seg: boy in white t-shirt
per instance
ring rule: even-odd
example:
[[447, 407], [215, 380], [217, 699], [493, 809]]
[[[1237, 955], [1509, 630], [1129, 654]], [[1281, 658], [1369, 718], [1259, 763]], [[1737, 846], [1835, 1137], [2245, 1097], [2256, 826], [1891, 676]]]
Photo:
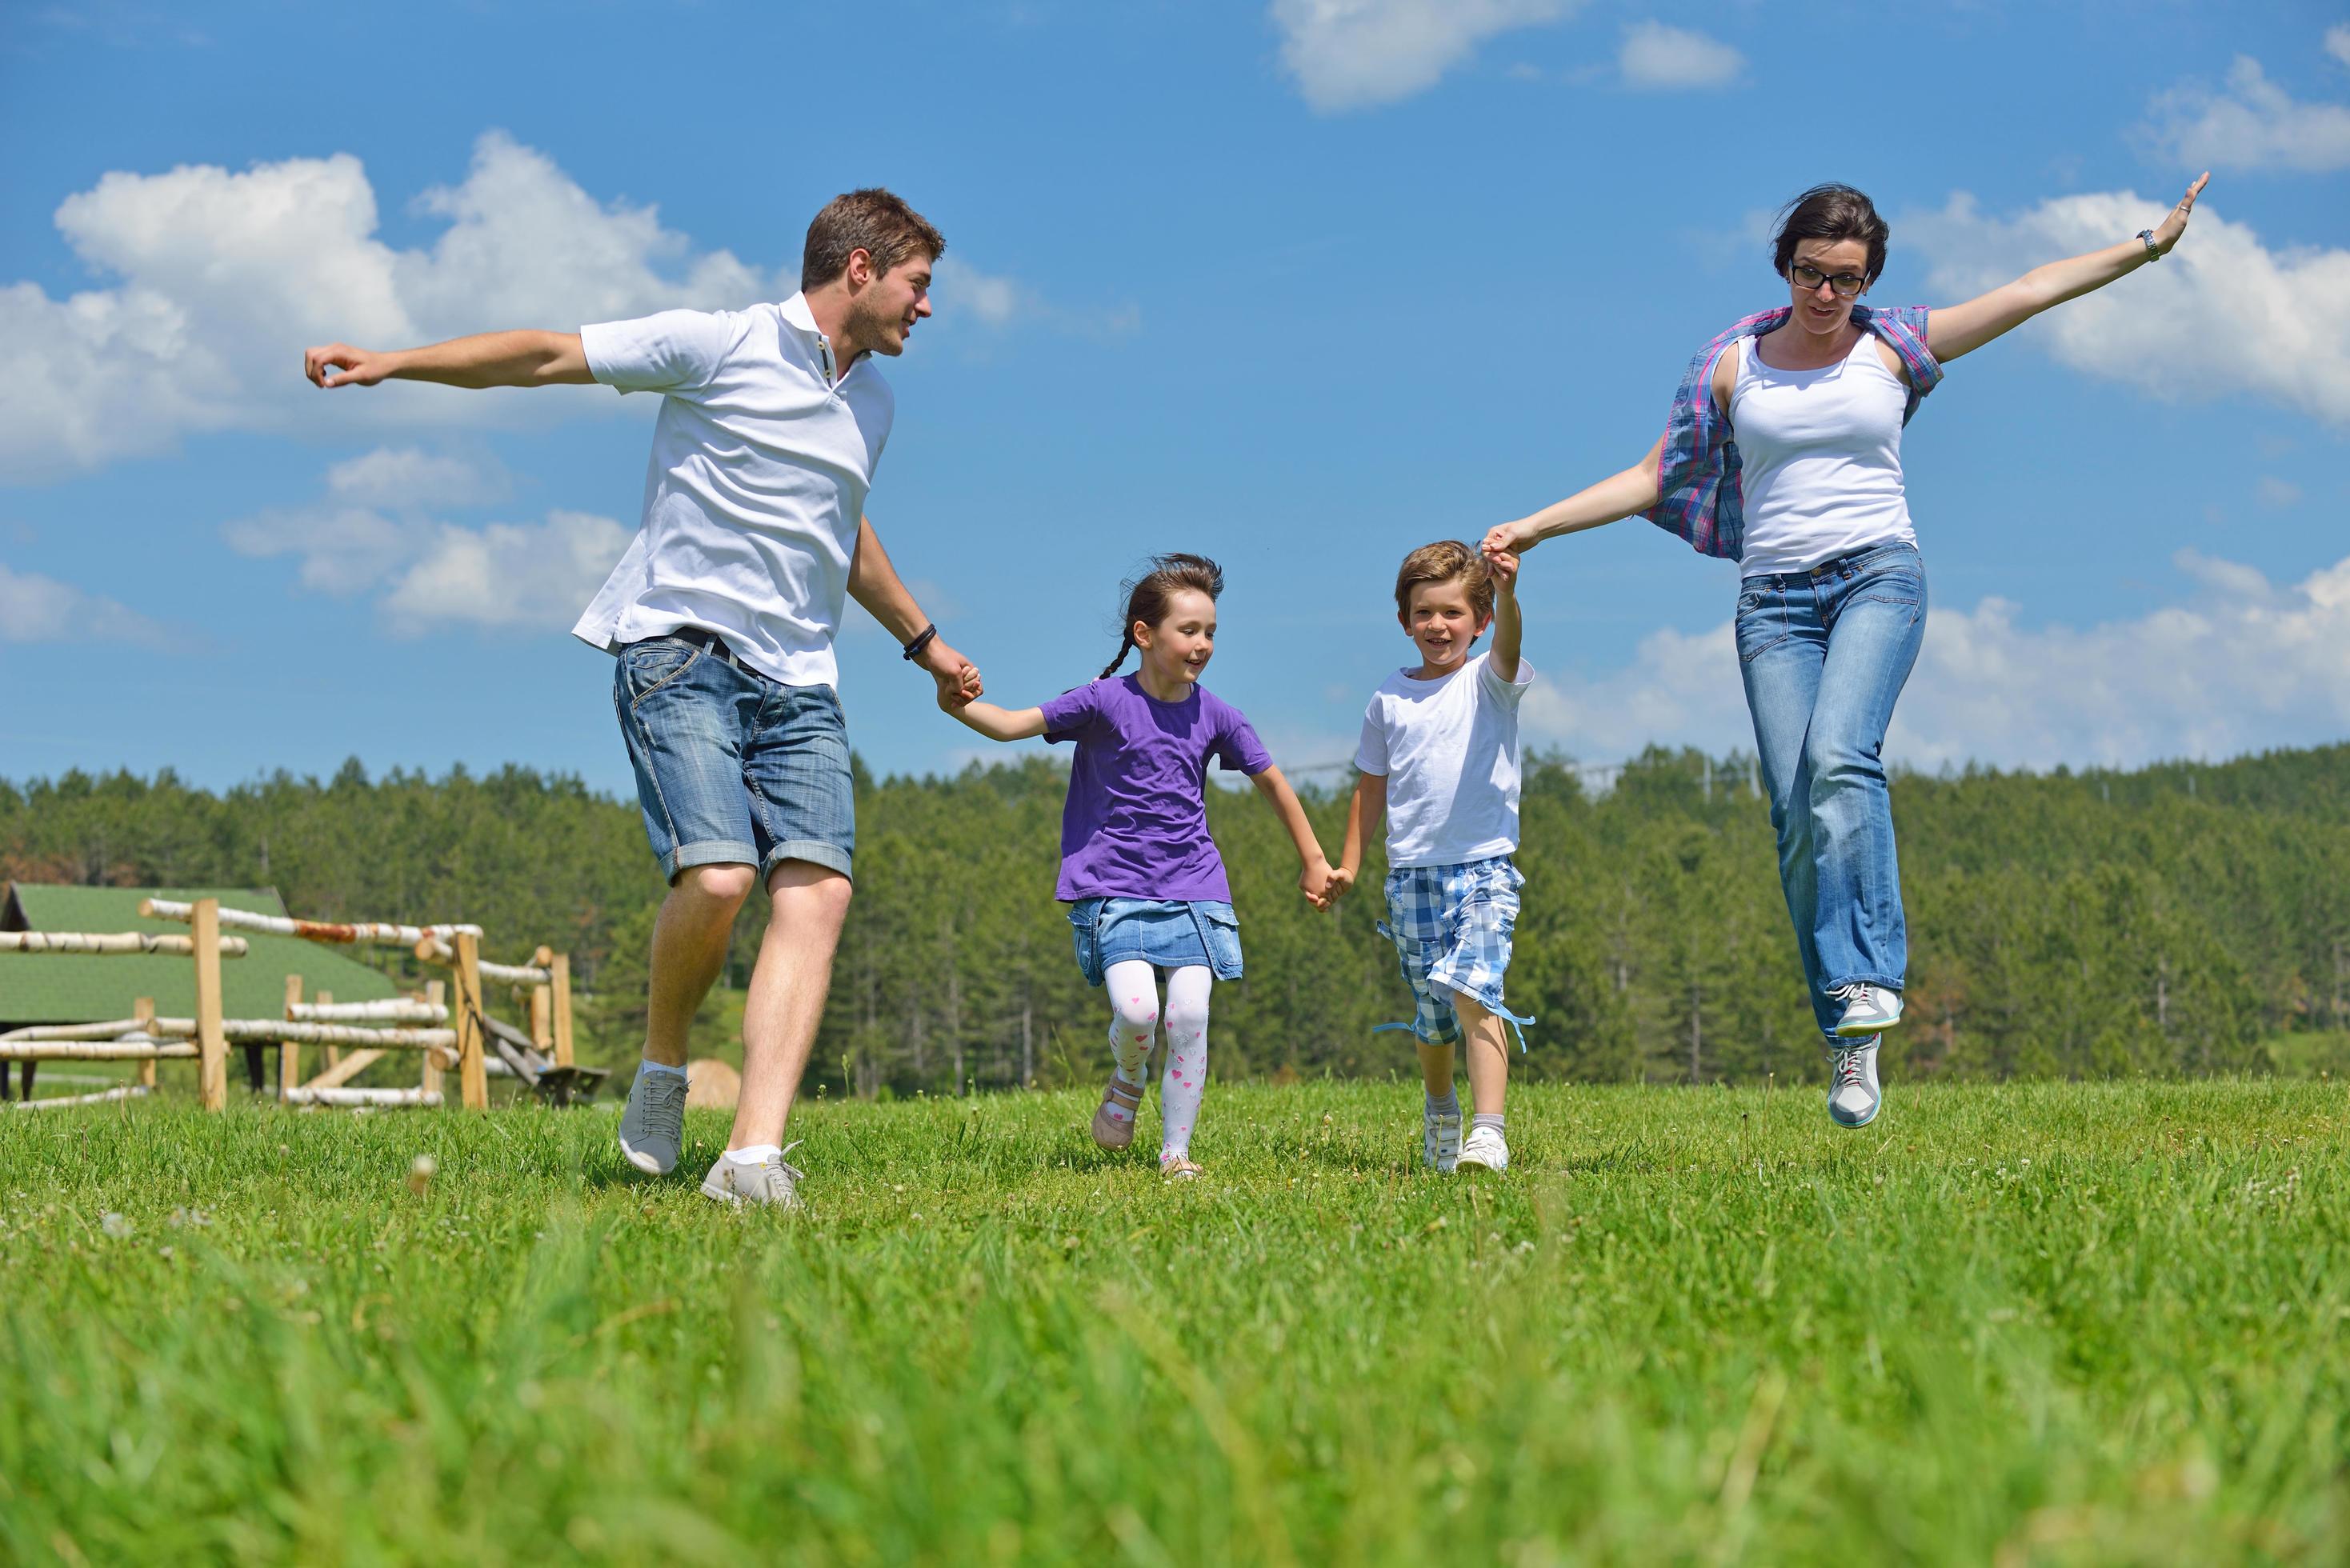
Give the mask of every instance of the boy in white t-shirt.
[[[1509, 858], [1517, 846], [1521, 774], [1518, 710], [1534, 672], [1520, 656], [1522, 623], [1513, 591], [1518, 558], [1505, 554], [1488, 560], [1461, 542], [1441, 541], [1409, 553], [1395, 585], [1399, 620], [1419, 651], [1421, 663], [1391, 675], [1372, 696], [1365, 715], [1341, 865], [1329, 884], [1334, 896], [1351, 885], [1361, 866], [1364, 842], [1387, 819], [1387, 925], [1418, 1006], [1409, 1029], [1416, 1040], [1426, 1087], [1423, 1160], [1438, 1172], [1466, 1167], [1498, 1172], [1508, 1167], [1503, 1109], [1507, 1061], [1504, 1030], [1533, 1022], [1509, 1012], [1502, 996], [1523, 878]], [[1454, 1084], [1454, 1044], [1465, 1038], [1473, 1116], [1465, 1141]], [[1471, 657], [1472, 645], [1491, 626], [1494, 635], [1490, 652]]]

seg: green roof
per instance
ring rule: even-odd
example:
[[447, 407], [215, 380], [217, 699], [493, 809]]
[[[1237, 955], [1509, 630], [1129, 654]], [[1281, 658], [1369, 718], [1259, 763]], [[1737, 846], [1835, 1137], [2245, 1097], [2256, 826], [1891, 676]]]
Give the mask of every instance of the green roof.
[[[91, 956], [0, 953], [0, 1030], [26, 1024], [93, 1022], [130, 1016], [136, 997], [152, 997], [159, 1015], [191, 1016], [194, 1008], [194, 966], [191, 959], [163, 955]], [[106, 933], [137, 930], [187, 933], [187, 923], [139, 918], [139, 902], [151, 897], [188, 902], [215, 897], [224, 907], [278, 916], [288, 913], [275, 888], [132, 888], [14, 883], [0, 898], [0, 929]], [[224, 1012], [229, 1017], [282, 1017], [286, 976], [301, 974], [306, 998], [327, 991], [338, 1002], [377, 1000], [401, 994], [391, 980], [335, 949], [294, 938], [224, 931], [248, 940], [247, 956], [222, 960]]]

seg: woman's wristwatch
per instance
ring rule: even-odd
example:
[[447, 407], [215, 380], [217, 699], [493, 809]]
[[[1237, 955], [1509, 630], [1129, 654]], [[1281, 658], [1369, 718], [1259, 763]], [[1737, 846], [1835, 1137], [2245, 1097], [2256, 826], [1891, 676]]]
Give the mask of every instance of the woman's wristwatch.
[[2156, 242], [2151, 230], [2140, 230], [2137, 236], [2145, 244], [2149, 260], [2158, 261], [2161, 259], [2164, 254]]

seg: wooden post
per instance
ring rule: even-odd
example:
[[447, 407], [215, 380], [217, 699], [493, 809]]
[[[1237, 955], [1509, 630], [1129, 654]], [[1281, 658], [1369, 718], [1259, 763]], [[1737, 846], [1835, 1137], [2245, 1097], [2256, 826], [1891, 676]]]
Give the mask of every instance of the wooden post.
[[[156, 1015], [152, 998], [142, 997], [135, 1000], [133, 1013], [143, 1032]], [[156, 1086], [156, 1072], [153, 1059], [150, 1058], [140, 1062], [137, 1071], [137, 1082], [151, 1091]], [[5, 1067], [0, 1065], [0, 1074], [5, 1074]]]
[[534, 1045], [542, 1055], [550, 1055], [552, 1044], [551, 1015], [552, 986], [534, 986], [529, 992], [528, 1010], [528, 1031]]
[[[330, 1069], [339, 1064], [341, 1054], [340, 1047], [329, 1044], [323, 1047], [327, 1066]], [[316, 994], [315, 1002], [320, 1005], [332, 1004], [333, 997], [331, 992], [322, 991]]]
[[479, 938], [461, 932], [453, 940], [455, 957], [453, 992], [451, 1005], [457, 1036], [462, 1103], [466, 1109], [484, 1111], [488, 1108], [483, 1033], [480, 1022], [482, 1003], [479, 961]]
[[[441, 1090], [441, 1070], [437, 1064], [436, 1052], [427, 1050], [421, 1054], [422, 1064], [420, 1086], [427, 1094], [438, 1094]], [[428, 982], [425, 988], [425, 999], [429, 1003], [440, 1005], [444, 1003], [444, 983], [436, 980]]]
[[553, 955], [551, 966], [553, 1060], [557, 1066], [574, 1066], [572, 1002], [569, 957], [567, 953]]
[[217, 899], [206, 898], [195, 902], [192, 920], [195, 971], [195, 991], [200, 1102], [204, 1111], [224, 1112], [226, 1101], [226, 1043], [223, 1029], [219, 908]]
[[[301, 1085], [298, 1043], [288, 1040], [279, 1044], [279, 1096], [282, 1103], [287, 1092]], [[286, 1016], [291, 1021], [296, 1007], [302, 1002], [304, 981], [300, 974], [288, 974], [285, 979]]]

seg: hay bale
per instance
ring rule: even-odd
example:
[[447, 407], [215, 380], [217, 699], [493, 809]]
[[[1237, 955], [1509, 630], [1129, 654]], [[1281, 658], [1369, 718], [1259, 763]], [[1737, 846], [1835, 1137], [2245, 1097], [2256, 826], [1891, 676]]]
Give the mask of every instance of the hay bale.
[[713, 1059], [693, 1059], [687, 1064], [688, 1089], [686, 1103], [689, 1107], [734, 1109], [739, 1100], [741, 1079], [737, 1070], [723, 1061]]

